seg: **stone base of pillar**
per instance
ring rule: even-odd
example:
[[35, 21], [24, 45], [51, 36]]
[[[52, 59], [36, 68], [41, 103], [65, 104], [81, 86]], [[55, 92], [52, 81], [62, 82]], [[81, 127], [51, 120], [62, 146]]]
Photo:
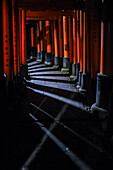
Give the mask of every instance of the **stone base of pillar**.
[[52, 53], [51, 58], [52, 65], [54, 65], [54, 59], [55, 55], [53, 54]]
[[41, 62], [45, 62], [44, 61], [45, 52], [44, 51], [40, 51], [40, 58]]
[[36, 61], [41, 62], [40, 52], [37, 52], [37, 54]]
[[59, 57], [56, 57], [55, 55], [54, 60], [54, 66], [59, 66]]
[[102, 108], [97, 106], [95, 102], [91, 107], [91, 112], [93, 113], [94, 117], [98, 118], [99, 119], [104, 119], [108, 117], [109, 115], [108, 110]]
[[20, 66], [20, 76], [21, 78], [28, 77], [28, 65], [22, 64]]
[[61, 58], [59, 58], [59, 65], [61, 69], [63, 66], [63, 57]]
[[44, 64], [47, 60], [47, 52], [45, 51]]
[[69, 62], [69, 72], [71, 76], [72, 74], [72, 62]]
[[0, 76], [0, 85], [1, 89], [0, 91], [0, 95], [2, 98], [1, 97], [2, 101], [1, 99], [2, 102], [6, 100], [8, 96], [8, 82], [7, 77], [4, 73], [4, 75]]
[[31, 54], [30, 59], [33, 59], [35, 56], [35, 48], [33, 47], [31, 47]]
[[47, 57], [45, 62], [43, 62], [47, 65], [52, 65], [51, 57], [51, 53], [47, 53]]
[[76, 64], [72, 64], [72, 76], [76, 76]]
[[63, 57], [63, 68], [69, 69], [69, 57]]
[[72, 64], [72, 75], [70, 75], [70, 79], [77, 79], [76, 74], [76, 64]]
[[10, 99], [15, 97], [16, 93], [15, 88], [16, 90], [15, 86], [16, 88], [15, 84], [15, 80], [11, 81], [8, 81], [8, 97], [9, 101]]
[[96, 104], [97, 106], [102, 108], [108, 110], [109, 101], [109, 97], [112, 92], [112, 83], [113, 81], [111, 77], [107, 75], [101, 74], [97, 74], [97, 79], [96, 94]]
[[76, 75], [78, 79], [79, 77], [80, 65], [80, 63], [76, 63]]
[[83, 71], [79, 71], [79, 76], [78, 81], [78, 85], [81, 86], [81, 83]]
[[20, 74], [16, 74], [18, 75], [14, 75], [15, 88], [18, 88], [20, 86], [21, 82], [20, 78]]
[[87, 75], [84, 73], [82, 73], [81, 80], [81, 86], [79, 90], [81, 92], [86, 93], [87, 85], [86, 87]]
[[96, 94], [96, 103], [92, 105], [91, 109], [92, 113], [97, 114], [95, 115], [102, 119], [106, 118], [108, 116], [109, 104], [110, 100], [110, 96], [112, 92], [112, 86], [113, 80], [110, 76], [102, 74], [97, 73], [99, 74], [97, 74], [97, 79]]
[[81, 85], [82, 73], [84, 72], [80, 71], [79, 70], [79, 75], [77, 85], [76, 87], [79, 89]]
[[89, 81], [89, 85], [88, 94], [90, 99], [94, 104], [96, 100], [96, 79], [91, 79], [90, 77]]

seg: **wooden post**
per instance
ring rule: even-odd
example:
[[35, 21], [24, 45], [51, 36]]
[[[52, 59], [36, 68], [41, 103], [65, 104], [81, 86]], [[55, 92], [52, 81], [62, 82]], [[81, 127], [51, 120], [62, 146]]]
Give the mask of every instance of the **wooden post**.
[[52, 64], [51, 55], [51, 47], [50, 34], [50, 21], [45, 21], [46, 30], [47, 44], [47, 61], [46, 59], [45, 64], [50, 65]]
[[68, 44], [68, 40], [67, 27], [67, 16], [63, 16], [63, 36], [64, 42], [63, 40], [64, 47], [64, 51], [63, 64], [63, 68], [65, 68], [69, 70], [69, 55]]
[[58, 45], [57, 32], [57, 21], [55, 19], [54, 24], [54, 42], [55, 54], [54, 61], [54, 65], [57, 66], [59, 65], [59, 61], [58, 50]]

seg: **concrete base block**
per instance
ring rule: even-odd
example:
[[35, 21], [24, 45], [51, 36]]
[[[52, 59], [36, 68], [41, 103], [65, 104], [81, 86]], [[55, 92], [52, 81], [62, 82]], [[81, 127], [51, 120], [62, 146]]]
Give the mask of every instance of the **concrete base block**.
[[69, 72], [71, 76], [72, 73], [72, 62], [69, 62]]
[[61, 69], [63, 66], [63, 58], [59, 58], [59, 65]]
[[112, 92], [112, 78], [110, 76], [102, 74], [97, 74], [97, 79], [96, 94], [96, 104], [97, 106], [102, 108], [108, 110], [109, 104], [109, 99], [110, 95]]
[[91, 79], [90, 77], [89, 82], [89, 87], [88, 94], [90, 99], [94, 104], [96, 101], [96, 79]]
[[40, 52], [37, 52], [37, 54], [36, 61], [41, 62]]
[[44, 62], [44, 58], [45, 52], [44, 51], [40, 51], [40, 58], [41, 62]]
[[69, 70], [69, 57], [63, 57], [63, 68], [68, 68]]
[[78, 81], [78, 85], [81, 86], [82, 74], [84, 72], [80, 71], [79, 72], [79, 76]]
[[28, 65], [21, 64], [20, 67], [20, 77], [27, 77], [28, 75]]
[[95, 116], [100, 119], [104, 119], [108, 117], [109, 115], [108, 111], [107, 110], [97, 106], [96, 103], [94, 103], [91, 108], [92, 115], [93, 113], [94, 115]]
[[76, 75], [78, 79], [79, 77], [80, 65], [80, 63], [76, 63]]
[[3, 100], [6, 100], [8, 96], [8, 82], [7, 77], [4, 73], [4, 75], [0, 76], [0, 88], [1, 88], [0, 92], [0, 96], [1, 96]]
[[52, 65], [51, 54], [52, 53], [47, 53], [47, 55], [45, 57], [45, 62], [43, 62], [47, 65]]
[[76, 76], [76, 64], [72, 64], [72, 75], [75, 76]]
[[56, 57], [55, 55], [54, 60], [54, 66], [59, 66], [59, 57]]

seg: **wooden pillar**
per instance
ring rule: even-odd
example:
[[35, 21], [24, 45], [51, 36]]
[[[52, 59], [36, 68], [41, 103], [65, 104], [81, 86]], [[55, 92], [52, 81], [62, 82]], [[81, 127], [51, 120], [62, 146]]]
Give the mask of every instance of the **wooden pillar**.
[[79, 91], [84, 92], [86, 92], [87, 88], [87, 81], [86, 66], [86, 13], [87, 12], [83, 11], [83, 72], [81, 76], [81, 89], [80, 87]]
[[99, 23], [100, 19], [99, 16], [100, 18], [99, 14], [100, 10], [99, 12], [99, 5], [98, 0], [92, 0], [91, 9], [91, 77], [92, 79], [96, 79], [97, 78], [97, 74], [99, 71], [99, 25], [100, 27]]
[[59, 58], [60, 62], [59, 60], [60, 66], [61, 68], [63, 64], [63, 28], [62, 17], [59, 17], [58, 23], [59, 27], [59, 54], [60, 60]]
[[9, 1], [7, 0], [2, 0], [2, 8], [3, 24], [3, 52], [4, 60], [3, 58], [4, 66], [4, 74], [8, 75], [7, 76], [8, 81], [12, 81], [13, 79], [13, 75], [11, 59], [11, 48], [10, 37], [11, 39], [10, 35], [10, 31], [9, 28], [10, 28], [9, 13]]
[[0, 1], [0, 77], [2, 77], [4, 73], [3, 68], [3, 40], [2, 42], [3, 37], [3, 33], [2, 20], [2, 1]]
[[108, 109], [109, 111], [109, 103], [111, 99], [111, 97], [110, 97], [113, 91], [113, 21], [112, 17], [113, 13], [111, 6], [112, 6], [112, 4], [109, 0], [107, 1], [103, 1], [102, 5], [101, 22], [101, 42], [100, 59], [100, 73], [97, 74], [97, 78], [96, 95], [96, 105], [95, 103], [92, 107], [92, 111], [96, 108], [99, 112], [101, 107], [103, 110], [104, 108], [104, 113], [105, 115]]
[[20, 46], [19, 35], [20, 37], [19, 32], [19, 11], [18, 9], [17, 16], [17, 59], [18, 63], [17, 61], [18, 67], [17, 65], [18, 70], [18, 73], [20, 73]]
[[18, 71], [18, 65], [17, 50], [17, 18], [15, 17], [17, 17], [15, 9], [15, 0], [12, 0], [12, 19], [13, 33], [13, 54], [14, 58], [13, 56], [14, 60], [14, 75], [17, 75]]
[[81, 11], [77, 10], [77, 63], [80, 63], [80, 12]]
[[54, 61], [54, 65], [57, 66], [59, 65], [59, 61], [58, 50], [58, 44], [57, 31], [57, 21], [55, 19], [54, 24], [54, 42], [55, 54]]
[[68, 42], [68, 36], [67, 27], [67, 23], [68, 19], [67, 21], [67, 16], [63, 16], [63, 36], [64, 42], [63, 40], [64, 47], [64, 51], [63, 64], [63, 68], [69, 69], [69, 55]]
[[46, 30], [45, 23], [44, 21], [43, 28], [43, 34], [44, 46], [44, 57], [45, 55], [44, 60], [45, 61], [46, 61], [47, 55], [47, 43]]
[[22, 10], [22, 64], [26, 65], [26, 26], [25, 19], [26, 13], [25, 15], [25, 10]]
[[37, 46], [37, 59], [35, 60], [40, 61], [41, 61], [40, 52], [40, 41], [39, 28], [39, 23], [37, 23], [37, 34], [36, 38]]
[[89, 76], [90, 78], [91, 74], [91, 1], [89, 0], [87, 0], [85, 4], [86, 18], [86, 47], [87, 61], [87, 73]]
[[52, 54], [52, 63], [54, 63], [55, 51], [54, 38], [54, 21], [55, 20], [51, 21], [51, 40]]
[[52, 64], [51, 55], [51, 46], [50, 33], [50, 21], [45, 21], [46, 30], [47, 44], [47, 57], [45, 63], [45, 64], [50, 65]]
[[72, 75], [75, 76], [76, 74], [76, 69], [77, 55], [77, 21], [76, 14], [76, 10], [72, 11], [74, 12], [73, 23], [73, 58], [72, 71]]
[[20, 59], [20, 64], [22, 64], [22, 9], [19, 9], [19, 49], [20, 53], [19, 51]]
[[70, 59], [69, 64], [69, 69], [71, 75], [72, 73], [72, 67], [73, 53], [73, 19], [70, 15], [69, 18], [69, 55]]
[[83, 69], [83, 12], [84, 11], [80, 10], [80, 71], [84, 70]]
[[86, 40], [85, 42], [86, 38], [86, 27], [85, 29], [86, 23], [86, 15], [84, 11], [83, 13], [83, 72], [85, 75], [86, 71]]
[[39, 21], [40, 33], [39, 31], [40, 35], [40, 55], [41, 61], [44, 61], [44, 36], [43, 38], [44, 25], [43, 21]]
[[30, 56], [31, 60], [34, 56], [34, 29], [35, 28], [31, 27], [31, 58]]

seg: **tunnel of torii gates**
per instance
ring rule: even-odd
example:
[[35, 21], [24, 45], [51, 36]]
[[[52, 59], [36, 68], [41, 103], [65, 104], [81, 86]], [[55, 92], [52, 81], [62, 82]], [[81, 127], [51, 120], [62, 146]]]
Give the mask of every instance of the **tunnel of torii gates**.
[[52, 5], [52, 1], [37, 1], [33, 1], [30, 5], [30, 1], [24, 0], [20, 1], [10, 0], [2, 0], [0, 6], [0, 50], [0, 91], [5, 94], [7, 90], [16, 84], [21, 74], [27, 77], [27, 60], [34, 60], [39, 61], [48, 65], [52, 65], [55, 67], [59, 67], [62, 71], [70, 73], [70, 77], [78, 80], [79, 91], [87, 93], [94, 102], [92, 109], [94, 111], [100, 109], [104, 112], [109, 111], [109, 101], [113, 100], [112, 96], [113, 86], [112, 84], [113, 70], [113, 10], [112, 5], [109, 0], [92, 0], [78, 1], [80, 0], [72, 1], [62, 1], [63, 5], [59, 2]]

